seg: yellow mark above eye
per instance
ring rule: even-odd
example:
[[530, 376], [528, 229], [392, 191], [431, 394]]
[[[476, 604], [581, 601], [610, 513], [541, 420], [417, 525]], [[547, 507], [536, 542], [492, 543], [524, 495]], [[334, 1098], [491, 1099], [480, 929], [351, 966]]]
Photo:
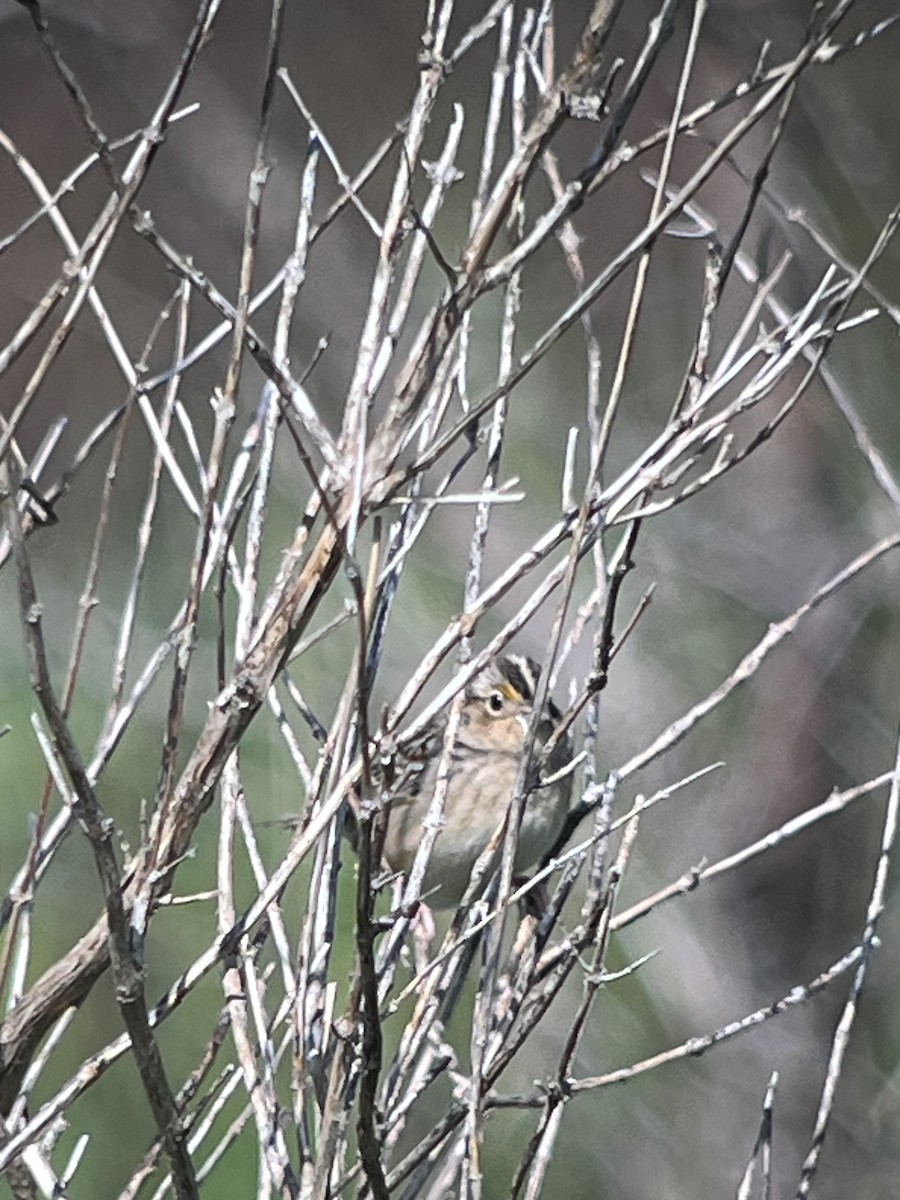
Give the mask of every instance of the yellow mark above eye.
[[509, 681], [504, 681], [498, 685], [498, 689], [506, 699], [512, 702], [522, 702], [522, 697], [515, 687]]

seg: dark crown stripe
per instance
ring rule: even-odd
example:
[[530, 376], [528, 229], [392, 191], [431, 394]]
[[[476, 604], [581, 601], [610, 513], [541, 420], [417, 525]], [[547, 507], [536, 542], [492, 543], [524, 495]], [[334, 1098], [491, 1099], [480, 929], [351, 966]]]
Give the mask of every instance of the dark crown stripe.
[[539, 669], [534, 661], [522, 655], [509, 655], [503, 661], [503, 672], [509, 682], [525, 702], [531, 702], [534, 698]]

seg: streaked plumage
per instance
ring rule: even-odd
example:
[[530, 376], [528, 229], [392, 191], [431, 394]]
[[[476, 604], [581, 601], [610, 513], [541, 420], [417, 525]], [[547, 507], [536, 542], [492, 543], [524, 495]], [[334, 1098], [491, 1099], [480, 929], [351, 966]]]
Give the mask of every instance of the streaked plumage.
[[[492, 661], [467, 687], [457, 734], [451, 753], [443, 826], [434, 844], [422, 890], [438, 889], [427, 900], [434, 907], [450, 907], [460, 902], [475, 862], [505, 817], [517, 780], [539, 669], [533, 660], [512, 654]], [[390, 805], [384, 857], [392, 869], [408, 872], [422, 838], [422, 824], [433, 798], [446, 728], [446, 717], [432, 724], [402, 768]], [[570, 774], [546, 787], [539, 782], [530, 790], [520, 827], [516, 869], [521, 872], [534, 865], [558, 834], [569, 807], [572, 783]], [[549, 701], [538, 724], [533, 758], [535, 763], [561, 716], [553, 701]], [[572, 759], [572, 745], [567, 737], [557, 745], [541, 777], [553, 776]]]

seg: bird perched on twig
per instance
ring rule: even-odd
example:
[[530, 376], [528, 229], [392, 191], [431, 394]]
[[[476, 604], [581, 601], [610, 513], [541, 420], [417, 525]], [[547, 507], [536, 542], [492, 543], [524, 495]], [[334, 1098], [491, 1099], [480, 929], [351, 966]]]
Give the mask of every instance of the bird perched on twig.
[[[523, 656], [511, 655], [493, 659], [466, 687], [456, 735], [450, 751], [442, 825], [432, 850], [421, 889], [431, 906], [441, 908], [456, 906], [464, 894], [475, 862], [504, 820], [517, 784], [540, 670], [536, 662]], [[532, 768], [526, 779], [527, 799], [520, 825], [515, 866], [517, 873], [534, 865], [559, 834], [569, 808], [573, 774], [564, 770], [574, 757], [570, 737], [561, 737], [546, 760], [538, 766], [542, 751], [561, 721], [560, 710], [549, 699], [536, 725]], [[442, 714], [424, 731], [418, 742], [405, 756], [391, 794], [383, 857], [392, 869], [409, 873], [423, 835], [422, 823], [434, 797], [445, 740], [447, 714]]]

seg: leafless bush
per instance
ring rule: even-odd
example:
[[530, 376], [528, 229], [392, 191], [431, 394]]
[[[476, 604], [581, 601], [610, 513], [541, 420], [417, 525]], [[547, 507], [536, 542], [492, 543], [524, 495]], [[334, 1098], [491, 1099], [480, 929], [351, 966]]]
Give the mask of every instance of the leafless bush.
[[[777, 1077], [817, 1050], [823, 1062], [813, 1087], [792, 1091], [785, 1184], [806, 1195], [817, 1170], [885, 900], [900, 781], [890, 733], [864, 771], [833, 774], [821, 795], [751, 834], [743, 815], [757, 783], [721, 720], [734, 700], [853, 587], [877, 575], [897, 546], [898, 486], [846, 375], [830, 366], [836, 345], [897, 312], [871, 282], [900, 218], [895, 207], [852, 263], [767, 185], [807, 79], [897, 37], [891, 20], [848, 28], [849, 0], [816, 11], [789, 53], [763, 48], [741, 78], [719, 86], [703, 62], [708, 12], [665, 0], [640, 24], [613, 2], [586, 6], [580, 32], [552, 5], [429, 3], [419, 43], [416, 87], [402, 119], [358, 163], [347, 162], [330, 133], [341, 90], [317, 107], [292, 56], [283, 0], [273, 0], [235, 287], [213, 258], [169, 232], [179, 186], [165, 152], [200, 117], [188, 101], [223, 18], [217, 0], [204, 0], [155, 104], [134, 135], [113, 142], [91, 110], [91, 88], [37, 2], [24, 4], [45, 58], [40, 88], [63, 85], [91, 155], [66, 177], [48, 177], [4, 131], [0, 139], [30, 206], [1, 242], [7, 262], [53, 228], [57, 260], [3, 344], [4, 576], [33, 690], [31, 729], [10, 715], [19, 760], [40, 755], [45, 775], [21, 866], [4, 859], [0, 1165], [17, 1194], [72, 1195], [120, 1133], [87, 1102], [115, 1062], [131, 1057], [154, 1119], [149, 1149], [129, 1141], [124, 1196], [230, 1194], [223, 1164], [257, 1172], [257, 1195], [538, 1196], [568, 1122], [615, 1082], [626, 1116], [614, 1127], [581, 1118], [554, 1187], [595, 1195], [603, 1170], [618, 1195], [661, 1194], [634, 1160], [653, 1136], [655, 1172], [686, 1125], [636, 1081], [680, 1060], [695, 1074], [682, 1090], [725, 1087], [743, 1144], [686, 1142], [710, 1167], [663, 1192], [695, 1191], [712, 1177], [741, 1196], [771, 1195]], [[492, 900], [465, 903], [430, 949], [413, 954], [411, 924], [440, 813], [433, 813], [403, 894], [386, 885], [378, 851], [391, 763], [512, 638], [544, 644], [539, 696], [555, 690], [577, 742], [577, 810], [533, 882], [518, 887], [512, 869], [520, 803], [502, 829], [503, 861]], [[786, 434], [813, 393], [847, 423], [831, 472], [863, 468], [889, 514], [848, 553], [817, 556], [785, 574], [790, 600], [759, 634], [737, 612], [738, 642], [708, 637], [704, 676], [653, 696], [642, 632], [654, 623], [676, 636], [709, 616], [631, 574], [671, 540], [673, 514], [702, 522], [722, 503], [721, 540], [747, 496], [744, 473], [778, 443], [795, 464], [804, 453]], [[788, 844], [877, 793], [881, 839], [843, 867], [852, 937], [811, 969], [798, 956], [787, 986], [760, 961], [755, 1004], [685, 916], [654, 927], [648, 951], [624, 938], [728, 874], [793, 871]], [[55, 884], [69, 831], [88, 842], [104, 909], [70, 949], [56, 949], [42, 898]], [[305, 298], [321, 293], [340, 237], [366, 248], [351, 368], [340, 387], [327, 325]], [[101, 333], [92, 353], [126, 380], [117, 403], [62, 403], [86, 412], [75, 446], [47, 396], [86, 322]], [[176, 289], [150, 319], [108, 299], [110, 256], [139, 245], [144, 271], [167, 272]], [[768, 1041], [748, 1079], [720, 1047], [762, 1026], [777, 1031], [820, 992], [846, 999], [793, 1043]], [[716, 799], [716, 835], [703, 819], [678, 818], [683, 840], [661, 856], [655, 817], [688, 797]], [[645, 406], [635, 364], [668, 325], [675, 368]], [[96, 1047], [79, 1023], [111, 979], [121, 1024]], [[679, 235], [679, 304], [653, 317], [658, 258], [668, 253]], [[82, 582], [47, 600], [53, 553], [81, 562]], [[155, 790], [144, 807], [135, 763], [163, 733]], [[774, 485], [754, 498], [769, 520], [801, 511]], [[290, 834], [261, 825], [284, 793], [298, 814]], [[764, 763], [781, 746], [748, 721], [745, 740]], [[273, 160], [274, 121], [293, 130], [295, 153]], [[519, 904], [539, 880], [552, 897], [538, 916]], [[341, 833], [349, 803], [357, 815], [358, 858]], [[776, 229], [786, 249], [770, 264], [763, 233]], [[803, 271], [787, 248], [788, 230], [804, 241]], [[170, 1055], [159, 1043], [170, 1021], [182, 1031]], [[605, 733], [623, 707], [632, 714], [624, 735]], [[645, 1015], [650, 1047], [633, 1036], [633, 1013]], [[270, 231], [266, 196], [285, 187]], [[631, 698], [604, 707], [618, 677]], [[612, 345], [597, 314], [619, 314]], [[738, 763], [726, 784], [714, 772], [726, 756]], [[653, 976], [660, 941], [670, 974]], [[143, 207], [161, 169], [169, 182]], [[759, 1137], [747, 1115], [761, 1102]]]

